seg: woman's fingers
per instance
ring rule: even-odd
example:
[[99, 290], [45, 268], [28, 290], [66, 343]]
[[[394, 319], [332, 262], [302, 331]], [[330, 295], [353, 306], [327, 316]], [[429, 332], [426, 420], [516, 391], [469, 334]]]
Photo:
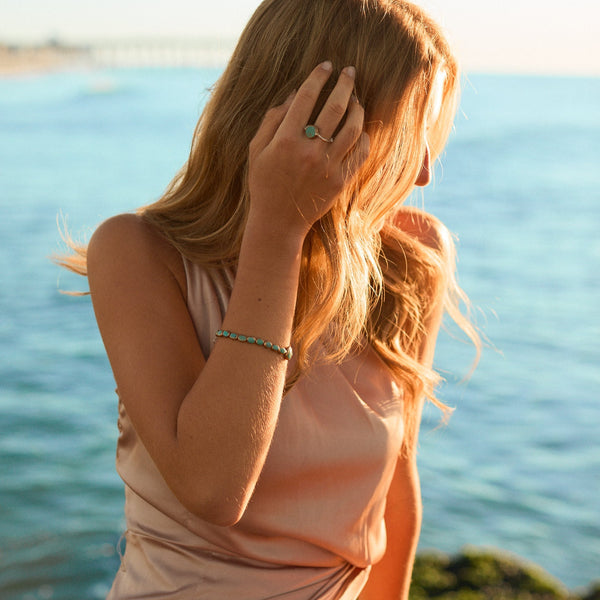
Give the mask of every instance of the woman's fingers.
[[346, 121], [336, 136], [334, 141], [331, 145], [329, 154], [333, 159], [342, 160], [355, 145], [363, 132], [364, 116], [364, 110], [358, 101], [356, 97], [352, 95], [346, 116]]
[[353, 92], [355, 81], [355, 67], [346, 67], [342, 71], [334, 89], [331, 93], [317, 118], [315, 124], [322, 135], [327, 138], [331, 138], [347, 111], [349, 106], [349, 102]]
[[[299, 88], [283, 118], [276, 123], [273, 118], [273, 126], [267, 129], [273, 138], [280, 129], [282, 135], [290, 139], [294, 139], [303, 134], [320, 94], [332, 71], [332, 64], [327, 61], [317, 66]], [[346, 114], [347, 122], [352, 114], [356, 115], [356, 108], [351, 101], [355, 80], [355, 68], [350, 66], [343, 69], [334, 88], [324, 105], [314, 124], [321, 135], [326, 138], [330, 138], [341, 123]], [[362, 130], [362, 119], [360, 129], [355, 135], [351, 143], [355, 143]], [[318, 136], [312, 143], [323, 142]], [[349, 147], [340, 155], [344, 156]], [[342, 130], [347, 129], [346, 123]]]
[[261, 124], [250, 145], [250, 154], [253, 155], [266, 147], [272, 140], [287, 114], [296, 94], [295, 90], [286, 100], [282, 105], [270, 109], [265, 115]]
[[316, 67], [300, 87], [284, 120], [284, 126], [289, 127], [293, 130], [302, 133], [305, 126], [307, 125], [316, 103], [324, 86], [331, 74], [333, 67], [330, 61], [326, 61]]

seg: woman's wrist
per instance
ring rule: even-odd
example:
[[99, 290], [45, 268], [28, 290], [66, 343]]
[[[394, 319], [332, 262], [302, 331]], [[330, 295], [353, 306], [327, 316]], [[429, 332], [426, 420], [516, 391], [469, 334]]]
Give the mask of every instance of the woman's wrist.
[[251, 212], [247, 221], [242, 242], [242, 246], [258, 246], [265, 250], [285, 255], [296, 256], [301, 254], [302, 248], [307, 234], [310, 229], [310, 225], [306, 224], [300, 224], [282, 223], [272, 216], [262, 216]]
[[259, 335], [264, 339], [280, 345], [289, 346], [297, 293], [303, 242], [303, 236], [290, 234], [281, 227], [270, 226], [266, 221], [252, 217], [247, 222], [240, 252], [234, 287], [226, 317], [222, 325], [223, 329], [252, 336]]

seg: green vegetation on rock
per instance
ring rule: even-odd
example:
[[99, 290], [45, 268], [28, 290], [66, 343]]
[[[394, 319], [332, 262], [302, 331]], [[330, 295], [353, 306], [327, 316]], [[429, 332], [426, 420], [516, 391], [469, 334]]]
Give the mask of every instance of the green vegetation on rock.
[[425, 552], [418, 555], [415, 562], [409, 600], [596, 600], [600, 600], [600, 582], [582, 595], [571, 594], [561, 582], [554, 578], [540, 567], [522, 559], [501, 551], [466, 548], [460, 554], [453, 556], [438, 552]]

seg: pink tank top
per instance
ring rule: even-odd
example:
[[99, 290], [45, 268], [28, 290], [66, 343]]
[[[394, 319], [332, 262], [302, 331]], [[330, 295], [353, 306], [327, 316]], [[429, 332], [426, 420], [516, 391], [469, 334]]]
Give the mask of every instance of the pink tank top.
[[[119, 401], [119, 439], [117, 449], [117, 469], [125, 484], [126, 550], [108, 599], [161, 598], [188, 600], [269, 600], [355, 600], [366, 582], [370, 566], [384, 554], [386, 541], [384, 519], [385, 500], [403, 435], [401, 394], [377, 355], [371, 349], [338, 365], [316, 364], [282, 400], [278, 423], [263, 471], [243, 518], [233, 527], [212, 526], [187, 511], [170, 491], [134, 430], [123, 403]], [[204, 355], [208, 357], [224, 315], [233, 281], [229, 272], [206, 270], [184, 259], [188, 290], [188, 305]]]

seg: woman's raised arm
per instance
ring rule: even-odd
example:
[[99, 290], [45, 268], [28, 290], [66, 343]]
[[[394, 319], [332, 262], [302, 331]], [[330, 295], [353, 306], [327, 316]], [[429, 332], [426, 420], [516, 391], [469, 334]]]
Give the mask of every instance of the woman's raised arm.
[[[219, 338], [207, 361], [202, 355], [185, 301], [185, 278], [178, 253], [137, 216], [118, 216], [101, 225], [90, 241], [88, 252], [88, 274], [94, 309], [120, 395], [137, 432], [170, 488], [186, 508], [205, 520], [221, 525], [232, 525], [242, 517], [262, 468], [274, 432], [285, 382], [287, 361], [277, 354], [255, 346]], [[347, 119], [333, 143], [307, 138], [303, 132], [320, 92], [331, 73], [331, 65], [325, 64], [316, 68], [294, 96], [283, 105], [268, 112], [251, 145], [249, 179], [251, 206], [241, 248], [234, 287], [222, 328], [262, 337], [280, 345], [289, 346], [296, 300], [302, 245], [311, 225], [329, 210], [354, 169], [358, 167], [368, 154], [368, 138], [362, 133], [363, 110], [351, 97], [354, 84], [353, 70], [344, 70], [316, 122], [323, 135], [332, 135], [345, 113]], [[347, 154], [355, 148], [352, 162]]]

